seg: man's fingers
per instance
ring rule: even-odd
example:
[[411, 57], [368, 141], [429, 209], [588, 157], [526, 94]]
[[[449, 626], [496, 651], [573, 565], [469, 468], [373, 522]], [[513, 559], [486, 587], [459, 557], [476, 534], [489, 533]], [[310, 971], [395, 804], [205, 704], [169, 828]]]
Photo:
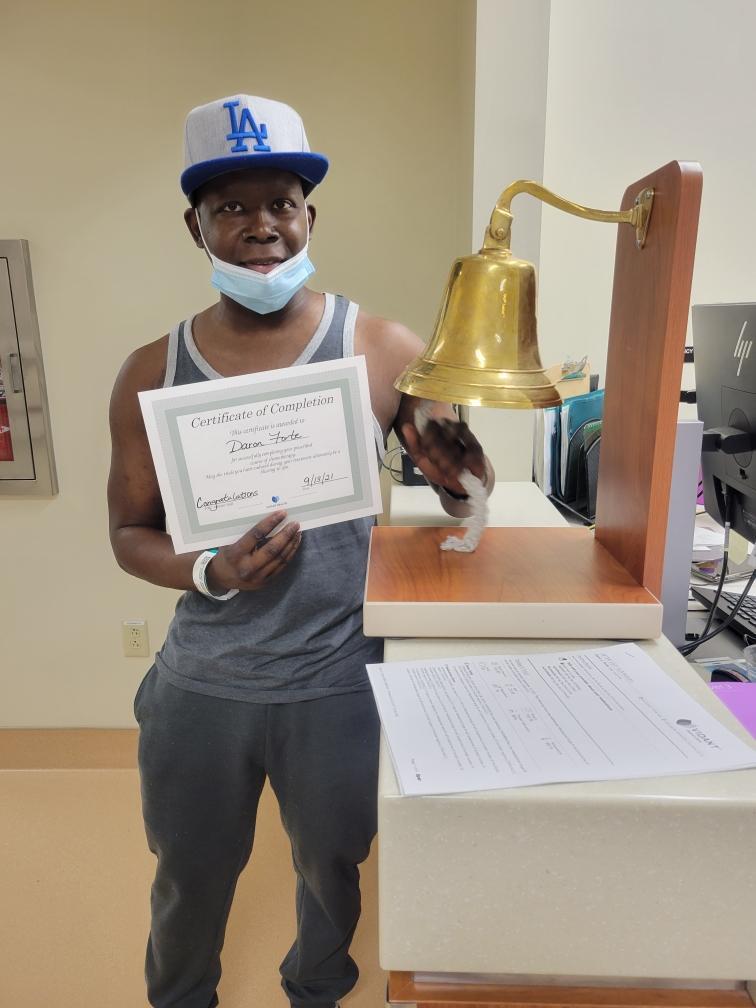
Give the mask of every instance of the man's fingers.
[[291, 544], [296, 541], [299, 535], [299, 524], [293, 521], [273, 537], [264, 542], [252, 557], [257, 561], [258, 569], [264, 568], [268, 563], [279, 560]]
[[[434, 437], [428, 437], [428, 430], [434, 422], [430, 421], [421, 437], [414, 426], [408, 424], [402, 425], [402, 432], [407, 450], [417, 467], [421, 470], [428, 480], [434, 483], [443, 482], [445, 475], [444, 469], [438, 465], [437, 460], [438, 453], [435, 449]], [[443, 460], [442, 454], [439, 460]]]
[[297, 551], [301, 543], [302, 537], [302, 533], [298, 532], [278, 554], [273, 556], [259, 571], [259, 577], [269, 579], [285, 567], [286, 567]]
[[455, 436], [464, 448], [465, 452], [478, 456], [482, 459], [484, 455], [482, 446], [477, 439], [466, 423], [460, 422], [456, 427]]
[[427, 454], [441, 465], [463, 467], [467, 465], [470, 461], [482, 463], [483, 453], [481, 446], [465, 423], [457, 423], [445, 419], [438, 423], [432, 423], [428, 425], [427, 436]]
[[465, 452], [464, 442], [456, 436], [453, 426], [432, 421], [428, 424], [423, 436], [423, 449], [430, 462], [447, 477], [452, 477], [462, 469]]
[[255, 570], [254, 577], [254, 583], [256, 587], [269, 580], [275, 576], [287, 566], [296, 553], [301, 543], [301, 531], [291, 540], [286, 545], [279, 553], [273, 554]]
[[408, 450], [418, 466], [431, 481], [448, 487], [456, 492], [464, 492], [457, 479], [462, 470], [468, 469], [481, 479], [485, 471], [484, 453], [481, 446], [467, 425], [445, 418], [429, 419], [421, 438], [411, 425], [404, 425], [402, 429]]
[[286, 517], [286, 512], [282, 510], [277, 510], [266, 516], [239, 539], [228, 547], [229, 553], [235, 556], [240, 557], [255, 551], [268, 537], [273, 531]]
[[475, 436], [464, 422], [456, 423], [445, 421], [443, 432], [449, 452], [449, 456], [457, 467], [457, 472], [466, 468], [481, 479], [485, 470], [484, 454], [482, 447]]
[[253, 580], [261, 574], [269, 564], [274, 564], [278, 562], [293, 542], [298, 547], [299, 523], [293, 522], [288, 524], [274, 536], [266, 539], [239, 561], [239, 567], [238, 572], [240, 580], [244, 582]]

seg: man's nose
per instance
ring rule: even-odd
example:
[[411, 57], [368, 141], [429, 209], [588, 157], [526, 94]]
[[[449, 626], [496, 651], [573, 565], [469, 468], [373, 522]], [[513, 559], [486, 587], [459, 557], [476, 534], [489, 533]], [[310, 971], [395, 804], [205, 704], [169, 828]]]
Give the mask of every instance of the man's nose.
[[268, 242], [277, 240], [278, 236], [272, 217], [263, 211], [260, 211], [247, 219], [243, 232], [243, 239], [246, 241]]

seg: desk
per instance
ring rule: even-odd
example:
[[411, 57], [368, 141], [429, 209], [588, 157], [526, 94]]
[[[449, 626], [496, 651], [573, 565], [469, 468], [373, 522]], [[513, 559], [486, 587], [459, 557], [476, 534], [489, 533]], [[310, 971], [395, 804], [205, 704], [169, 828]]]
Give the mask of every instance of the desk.
[[[601, 1003], [732, 1004], [732, 998], [749, 1000], [743, 983], [756, 975], [756, 770], [669, 778], [556, 785], [420, 798], [401, 798], [388, 753], [383, 744], [379, 784], [380, 858], [379, 862], [381, 963], [392, 975], [390, 994], [396, 1001], [439, 1002], [474, 1003]], [[603, 641], [414, 639], [386, 641], [386, 661], [493, 652], [539, 652], [597, 646]], [[668, 640], [661, 638], [639, 644], [672, 677], [741, 738], [750, 738]], [[466, 994], [451, 986], [415, 987], [411, 974], [431, 980], [488, 980], [487, 987], [466, 986]], [[615, 991], [619, 985], [647, 987], [646, 994], [622, 998]], [[544, 996], [543, 985], [558, 982], [573, 994]], [[501, 497], [516, 502], [531, 492], [504, 486]], [[710, 988], [703, 994], [697, 990], [675, 1000], [684, 985]], [[596, 998], [596, 984], [615, 993]], [[578, 994], [588, 984], [594, 994]]]
[[[741, 658], [743, 653], [744, 641], [738, 634], [728, 628], [723, 630], [715, 637], [699, 646], [691, 655], [689, 661], [696, 659], [713, 659], [722, 657]], [[687, 630], [692, 633], [703, 633], [708, 614], [708, 610], [703, 606], [699, 609], [693, 607], [693, 602], [689, 602]], [[696, 606], [701, 604], [696, 602]]]
[[[731, 629], [723, 629], [713, 639], [698, 646], [690, 657], [694, 659], [704, 658], [711, 659], [722, 657], [741, 658], [744, 645], [743, 639]], [[686, 630], [691, 633], [703, 633], [709, 610], [697, 600], [689, 599], [687, 607], [688, 611]], [[723, 530], [706, 512], [696, 515], [696, 528], [701, 528], [715, 530], [722, 538]], [[690, 581], [692, 586], [705, 587], [716, 587], [711, 583], [691, 574]], [[732, 588], [732, 581], [724, 585], [725, 592], [735, 590], [739, 594], [740, 588]], [[720, 621], [716, 620], [711, 629], [716, 629]], [[694, 553], [694, 559], [700, 559], [702, 554]]]

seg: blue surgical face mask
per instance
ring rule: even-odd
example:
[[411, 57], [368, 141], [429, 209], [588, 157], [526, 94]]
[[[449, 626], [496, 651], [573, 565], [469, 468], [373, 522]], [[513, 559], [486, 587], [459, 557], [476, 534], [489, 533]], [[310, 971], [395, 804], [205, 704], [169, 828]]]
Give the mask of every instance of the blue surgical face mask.
[[309, 237], [309, 223], [306, 243], [303, 249], [290, 259], [276, 266], [268, 273], [261, 273], [220, 260], [210, 251], [202, 233], [198, 213], [194, 210], [202, 239], [213, 266], [211, 282], [214, 287], [249, 310], [261, 314], [265, 314], [279, 310], [285, 306], [316, 270], [308, 257]]

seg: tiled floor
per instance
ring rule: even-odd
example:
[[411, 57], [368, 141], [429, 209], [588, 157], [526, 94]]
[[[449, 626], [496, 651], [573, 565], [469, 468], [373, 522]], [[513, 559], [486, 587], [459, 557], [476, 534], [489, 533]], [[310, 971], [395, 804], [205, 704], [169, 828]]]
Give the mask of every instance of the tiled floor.
[[[122, 768], [128, 761], [128, 747], [121, 746], [120, 769], [0, 769], [0, 889], [4, 911], [0, 916], [0, 1004], [22, 1008], [132, 1008], [147, 1006], [141, 976], [148, 922], [148, 895], [154, 865], [143, 835], [136, 770]], [[294, 879], [288, 845], [271, 791], [266, 788], [261, 804], [253, 858], [240, 881], [227, 932], [220, 997], [222, 1008], [286, 1008], [276, 968], [293, 938]], [[376, 847], [363, 869], [363, 915], [353, 950], [363, 973], [358, 986], [346, 1003], [347, 1008], [374, 1008], [385, 1003], [385, 978], [377, 963], [377, 916]]]

